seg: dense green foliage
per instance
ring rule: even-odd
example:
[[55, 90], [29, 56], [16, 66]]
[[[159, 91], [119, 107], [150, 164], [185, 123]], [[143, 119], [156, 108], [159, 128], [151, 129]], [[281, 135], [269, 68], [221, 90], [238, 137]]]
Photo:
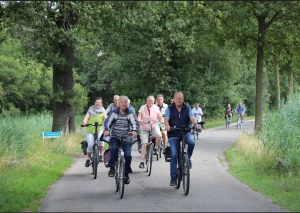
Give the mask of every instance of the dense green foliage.
[[[1, 3], [1, 60], [12, 60], [9, 67], [0, 71], [2, 78], [0, 84], [0, 96], [4, 101], [4, 108], [10, 111], [32, 113], [53, 110], [52, 106], [56, 107], [55, 118], [60, 116], [60, 103], [74, 107], [76, 115], [84, 113], [87, 107], [93, 103], [96, 97], [102, 96], [105, 108], [111, 102], [115, 94], [128, 96], [136, 110], [144, 103], [148, 95], [163, 94], [168, 104], [175, 91], [183, 91], [186, 103], [193, 104], [198, 101], [207, 119], [221, 117], [225, 107], [229, 102], [234, 108], [239, 101], [243, 102], [250, 116], [274, 107], [279, 95], [285, 102], [293, 90], [298, 90], [298, 51], [292, 44], [299, 44], [298, 18], [297, 14], [300, 4], [296, 2], [235, 2], [221, 1], [215, 2], [205, 1], [153, 2], [119, 1], [61, 2], [51, 1], [47, 2], [13, 1]], [[275, 53], [278, 57], [278, 64], [280, 72], [280, 94], [275, 89], [273, 57]], [[62, 114], [67, 114], [69, 109], [73, 113], [70, 108], [63, 108]], [[18, 77], [12, 82], [12, 77], [19, 71]], [[60, 90], [65, 81], [69, 86]], [[70, 75], [60, 75], [66, 71]], [[9, 70], [10, 74], [2, 74]], [[24, 87], [21, 92], [19, 85]], [[66, 120], [56, 122], [68, 122]]]

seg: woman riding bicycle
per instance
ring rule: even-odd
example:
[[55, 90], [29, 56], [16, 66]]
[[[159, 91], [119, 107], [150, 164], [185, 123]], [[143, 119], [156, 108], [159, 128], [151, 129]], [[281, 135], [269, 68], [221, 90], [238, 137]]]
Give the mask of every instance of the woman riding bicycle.
[[[159, 126], [156, 123], [158, 119], [160, 120], [163, 125], [164, 121], [164, 120], [157, 106], [154, 106], [154, 100], [155, 100], [154, 96], [148, 96], [146, 104], [141, 106], [139, 110], [138, 117], [138, 121], [147, 121], [152, 122], [154, 123], [152, 127], [152, 133], [156, 138], [154, 152], [157, 154], [158, 147], [161, 140], [162, 136]], [[150, 128], [149, 124], [145, 123], [143, 123], [140, 128], [141, 129], [141, 133], [140, 134], [142, 147], [141, 148], [141, 161], [139, 167], [140, 169], [144, 168], [145, 162], [144, 163], [145, 158], [146, 150], [148, 144], [149, 132]]]
[[[82, 125], [84, 126], [88, 123], [95, 124], [93, 123], [98, 122], [98, 124], [103, 124], [107, 116], [104, 108], [102, 105], [102, 99], [101, 97], [97, 97], [94, 104], [88, 110], [83, 120]], [[94, 139], [95, 141], [94, 136], [95, 130], [93, 126], [90, 126], [86, 127], [86, 139], [88, 144], [87, 151], [87, 157], [85, 165], [85, 166], [89, 168], [91, 155], [93, 151]], [[100, 141], [100, 137], [103, 132], [103, 127], [99, 125], [98, 130], [98, 137], [97, 139], [99, 147], [99, 153], [100, 159], [99, 157], [100, 162], [103, 162], [104, 142]]]
[[117, 159], [118, 153], [118, 146], [121, 140], [121, 136], [125, 136], [123, 143], [123, 148], [125, 160], [125, 179], [124, 181], [126, 185], [130, 183], [129, 173], [132, 173], [131, 164], [132, 157], [131, 154], [131, 145], [132, 137], [136, 139], [139, 128], [138, 121], [136, 116], [132, 110], [128, 109], [128, 96], [119, 96], [119, 106], [110, 113], [104, 123], [104, 136], [111, 135], [110, 142], [111, 147], [110, 154], [110, 159], [107, 165], [110, 169], [108, 173], [108, 177], [114, 177], [115, 171], [115, 164]]
[[229, 103], [227, 107], [225, 110], [225, 120], [227, 115], [231, 117], [229, 118], [232, 119], [232, 115], [233, 111], [231, 106]]

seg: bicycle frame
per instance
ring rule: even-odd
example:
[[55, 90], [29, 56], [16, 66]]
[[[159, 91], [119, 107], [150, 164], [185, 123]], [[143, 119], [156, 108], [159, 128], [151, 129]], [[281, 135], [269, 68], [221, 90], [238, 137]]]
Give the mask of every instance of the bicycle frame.
[[91, 124], [89, 123], [85, 125], [81, 125], [81, 127], [93, 126], [95, 127], [94, 140], [93, 149], [93, 153], [91, 157], [91, 161], [90, 165], [92, 165], [92, 174], [94, 175], [94, 179], [98, 178], [97, 177], [97, 169], [99, 162], [99, 146], [97, 141], [98, 137], [98, 127], [102, 126], [102, 124], [100, 124], [97, 122], [93, 123], [95, 124]]
[[241, 114], [238, 114], [237, 123], [237, 129], [240, 128], [241, 130], [242, 126], [242, 119], [243, 121]]

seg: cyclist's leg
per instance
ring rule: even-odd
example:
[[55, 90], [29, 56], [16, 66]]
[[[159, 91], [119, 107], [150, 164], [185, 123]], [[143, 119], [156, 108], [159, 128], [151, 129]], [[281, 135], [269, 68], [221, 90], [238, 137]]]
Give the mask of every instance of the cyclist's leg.
[[171, 178], [176, 178], [177, 164], [178, 152], [179, 142], [179, 138], [175, 137], [171, 137], [170, 139], [169, 137], [169, 141], [171, 153], [170, 168], [170, 174]]
[[149, 132], [144, 130], [141, 130], [140, 134], [141, 144], [142, 144], [141, 149], [141, 161], [139, 167], [142, 168], [144, 167], [145, 161], [144, 163], [145, 159], [146, 149], [148, 144], [149, 134]]
[[118, 149], [119, 139], [115, 137], [111, 137], [110, 142], [111, 149], [110, 150], [110, 160], [108, 162], [107, 166], [112, 167], [114, 167], [117, 159], [118, 153]]
[[104, 141], [100, 141], [100, 138], [103, 132], [103, 130], [102, 130], [98, 132], [98, 141], [97, 139], [98, 142], [99, 150], [100, 162], [102, 158], [102, 162], [103, 160], [104, 145]]
[[158, 148], [159, 145], [162, 137], [162, 134], [159, 127], [157, 125], [156, 128], [154, 128], [152, 132], [154, 136], [155, 138], [156, 136], [155, 147], [156, 148]]
[[187, 145], [188, 143], [188, 150], [187, 148], [188, 158], [191, 159], [191, 155], [192, 156], [195, 144], [195, 140], [194, 140], [192, 135], [189, 133], [188, 132], [185, 136], [185, 141]]
[[125, 162], [125, 175], [126, 179], [125, 184], [127, 184], [130, 182], [129, 175], [127, 174], [132, 173], [131, 164], [132, 159], [131, 152], [131, 142], [125, 141], [123, 141], [123, 147]]
[[94, 137], [94, 133], [88, 133], [90, 132], [86, 133], [86, 139], [88, 144], [87, 151], [87, 157], [85, 165], [87, 167], [89, 167], [90, 159], [93, 152]]

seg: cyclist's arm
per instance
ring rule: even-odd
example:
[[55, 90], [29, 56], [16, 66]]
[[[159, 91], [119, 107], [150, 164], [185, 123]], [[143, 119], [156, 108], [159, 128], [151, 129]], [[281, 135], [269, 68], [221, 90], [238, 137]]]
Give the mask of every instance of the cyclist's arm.
[[170, 114], [169, 107], [167, 107], [164, 117], [164, 122], [165, 128], [168, 132], [170, 130], [169, 121]]
[[201, 128], [199, 125], [195, 125], [197, 124], [197, 121], [194, 115], [193, 114], [192, 110], [190, 108], [189, 110], [189, 116], [191, 121], [193, 125], [194, 126], [198, 129], [202, 129]]

